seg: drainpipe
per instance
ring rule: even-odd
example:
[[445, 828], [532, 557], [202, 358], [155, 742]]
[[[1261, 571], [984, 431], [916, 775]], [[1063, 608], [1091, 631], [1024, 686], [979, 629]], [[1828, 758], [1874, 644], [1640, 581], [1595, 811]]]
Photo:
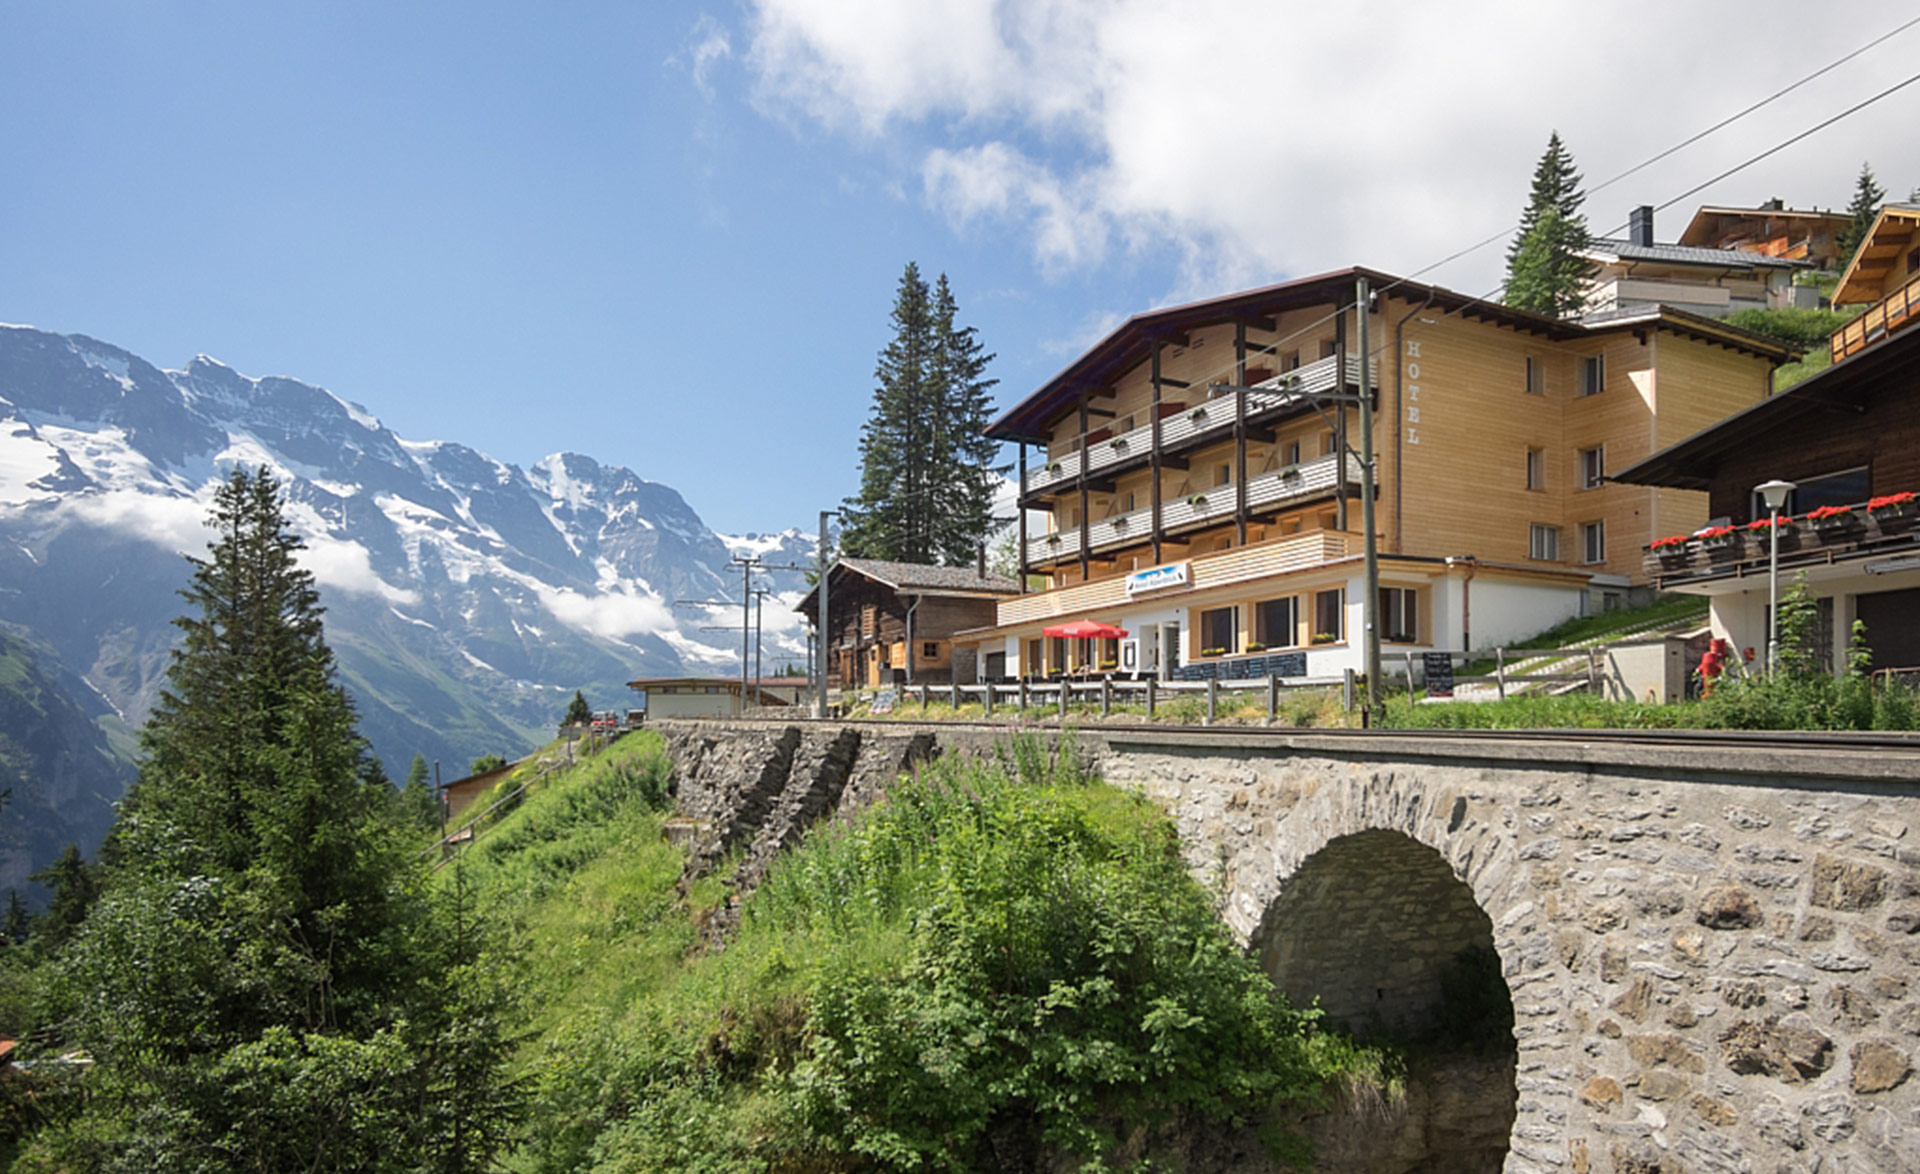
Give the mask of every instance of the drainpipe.
[[1405, 414], [1402, 400], [1405, 368], [1403, 329], [1407, 322], [1430, 307], [1434, 296], [1434, 291], [1430, 286], [1426, 300], [1396, 323], [1394, 330], [1394, 357], [1395, 383], [1394, 406], [1394, 461], [1395, 475], [1393, 517], [1393, 553], [1398, 554], [1403, 551], [1403, 441]]

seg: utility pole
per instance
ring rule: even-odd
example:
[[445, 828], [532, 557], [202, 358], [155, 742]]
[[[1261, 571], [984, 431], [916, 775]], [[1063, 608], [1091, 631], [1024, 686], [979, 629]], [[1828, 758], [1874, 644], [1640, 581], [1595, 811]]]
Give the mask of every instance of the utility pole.
[[[1375, 472], [1373, 446], [1373, 422], [1369, 334], [1370, 294], [1368, 280], [1362, 276], [1356, 283], [1356, 300], [1359, 364], [1359, 404], [1362, 444], [1362, 516], [1364, 536], [1364, 665], [1367, 678], [1366, 701], [1369, 712], [1377, 713], [1380, 697], [1381, 656], [1378, 607], [1379, 589], [1375, 514]], [[1342, 469], [1339, 480], [1344, 487], [1346, 475]]]
[[743, 577], [742, 600], [740, 671], [740, 687], [739, 694], [741, 713], [744, 714], [746, 703], [747, 679], [750, 662], [749, 657], [750, 624], [752, 604], [752, 572], [759, 562], [758, 556], [748, 555], [735, 555], [728, 565], [740, 567]]
[[829, 563], [829, 521], [834, 511], [822, 510], [819, 514], [819, 540], [817, 558], [818, 614], [817, 625], [817, 668], [815, 714], [816, 720], [824, 720], [828, 712], [828, 679], [830, 663], [830, 644], [828, 622]]

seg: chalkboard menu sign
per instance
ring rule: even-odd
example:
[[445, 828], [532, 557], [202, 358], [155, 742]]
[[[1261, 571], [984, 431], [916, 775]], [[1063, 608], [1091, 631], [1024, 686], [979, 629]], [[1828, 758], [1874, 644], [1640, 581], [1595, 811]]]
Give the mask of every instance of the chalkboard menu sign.
[[875, 695], [870, 708], [870, 712], [877, 715], [882, 714], [891, 714], [894, 710], [898, 696], [895, 691], [891, 689], [881, 691]]
[[1267, 659], [1266, 675], [1285, 677], [1304, 677], [1307, 673], [1307, 660], [1305, 652], [1292, 652], [1270, 655]]
[[1427, 652], [1422, 654], [1427, 696], [1433, 698], [1451, 698], [1454, 694], [1454, 684], [1452, 654], [1445, 652]]

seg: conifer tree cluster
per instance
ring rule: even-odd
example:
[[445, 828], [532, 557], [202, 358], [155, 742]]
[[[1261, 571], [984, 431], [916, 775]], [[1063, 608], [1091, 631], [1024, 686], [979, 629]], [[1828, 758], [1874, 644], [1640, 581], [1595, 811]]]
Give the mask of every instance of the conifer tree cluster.
[[1584, 304], [1584, 282], [1592, 267], [1580, 254], [1590, 243], [1585, 217], [1580, 208], [1584, 200], [1581, 177], [1555, 130], [1533, 176], [1529, 201], [1521, 216], [1518, 231], [1508, 253], [1504, 302], [1515, 308], [1557, 317], [1578, 315]]
[[1841, 259], [1842, 270], [1848, 265], [1869, 232], [1886, 197], [1886, 190], [1878, 184], [1869, 164], [1864, 162], [1856, 182], [1855, 193], [1847, 209], [1850, 219], [1848, 224], [1840, 233], [1836, 241]]
[[463, 895], [429, 890], [416, 831], [355, 730], [353, 705], [336, 679], [312, 577], [295, 562], [302, 543], [284, 524], [279, 487], [270, 474], [239, 470], [215, 492], [209, 555], [196, 560], [166, 687], [142, 736], [145, 760], [102, 855], [98, 896], [49, 966], [46, 1049], [84, 1052], [93, 1065], [68, 1096], [47, 1098], [48, 1123], [27, 1144], [32, 1168], [71, 1170], [318, 1171], [462, 1171], [483, 1169], [512, 1119], [498, 1073], [504, 1058], [498, 987], [488, 975]]
[[841, 545], [847, 555], [921, 563], [969, 564], [990, 530], [996, 479], [1008, 466], [994, 464], [1000, 445], [982, 434], [991, 420], [991, 390], [998, 381], [985, 376], [993, 355], [986, 353], [974, 327], [959, 327], [957, 305], [944, 273], [930, 289], [911, 261], [901, 276], [892, 315], [894, 335], [879, 357], [872, 409], [861, 436], [862, 479], [858, 496], [848, 501]]

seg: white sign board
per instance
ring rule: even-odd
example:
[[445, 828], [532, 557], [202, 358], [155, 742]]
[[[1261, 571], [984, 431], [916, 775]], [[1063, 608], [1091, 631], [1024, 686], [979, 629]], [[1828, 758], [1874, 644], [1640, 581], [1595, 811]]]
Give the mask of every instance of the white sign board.
[[1138, 594], [1187, 585], [1189, 581], [1189, 563], [1183, 561], [1129, 573], [1126, 582], [1126, 592], [1130, 597]]

